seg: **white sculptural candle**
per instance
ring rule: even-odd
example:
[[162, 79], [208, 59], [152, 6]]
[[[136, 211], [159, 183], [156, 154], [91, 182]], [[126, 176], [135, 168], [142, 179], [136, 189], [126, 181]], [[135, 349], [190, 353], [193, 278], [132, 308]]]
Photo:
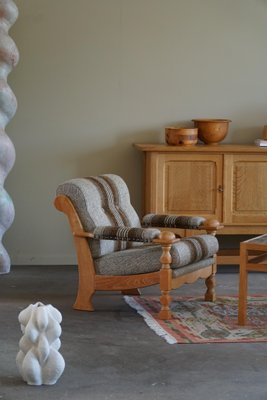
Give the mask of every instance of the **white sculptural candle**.
[[62, 320], [61, 313], [51, 305], [45, 305], [39, 302], [38, 303], [29, 305], [28, 307], [21, 311], [18, 317], [23, 335], [19, 343], [20, 350], [17, 355], [16, 362], [20, 373], [24, 381], [31, 385], [40, 385], [44, 384], [51, 385], [55, 383], [64, 371], [65, 365], [64, 359], [58, 351], [61, 345], [60, 337], [61, 333], [61, 328], [60, 324]]

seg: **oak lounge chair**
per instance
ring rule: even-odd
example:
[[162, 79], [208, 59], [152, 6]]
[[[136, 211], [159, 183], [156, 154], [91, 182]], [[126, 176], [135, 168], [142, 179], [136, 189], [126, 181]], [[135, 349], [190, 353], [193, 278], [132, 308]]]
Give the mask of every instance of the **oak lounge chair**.
[[[216, 221], [206, 221], [203, 217], [193, 216], [172, 216], [149, 214], [144, 217], [141, 225], [139, 218], [130, 202], [129, 192], [125, 182], [118, 175], [108, 174], [102, 176], [83, 178], [77, 178], [65, 182], [58, 187], [55, 202], [55, 207], [67, 215], [74, 238], [78, 263], [79, 277], [78, 294], [73, 308], [80, 310], [93, 311], [92, 296], [97, 290], [113, 290], [120, 291], [124, 294], [139, 294], [138, 288], [154, 285], [159, 283], [161, 292], [161, 310], [159, 314], [159, 319], [171, 319], [170, 305], [171, 301], [170, 291], [186, 283], [191, 283], [200, 278], [206, 279], [207, 290], [204, 298], [209, 301], [215, 301], [216, 254], [218, 250], [218, 242], [215, 236], [216, 231], [220, 224]], [[207, 234], [198, 235], [179, 239], [170, 231], [161, 231], [157, 228], [177, 228], [206, 230]]]

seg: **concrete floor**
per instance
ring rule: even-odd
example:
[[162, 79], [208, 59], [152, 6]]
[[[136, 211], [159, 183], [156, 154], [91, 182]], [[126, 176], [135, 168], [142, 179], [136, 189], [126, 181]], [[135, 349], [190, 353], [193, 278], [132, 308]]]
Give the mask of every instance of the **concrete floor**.
[[[9, 400], [64, 400], [104, 400], [109, 399], [126, 400], [163, 400], [203, 400], [212, 399], [221, 400], [232, 399], [267, 400], [266, 374], [267, 370], [267, 343], [241, 344], [202, 344], [170, 345], [150, 330], [139, 315], [125, 303], [122, 297], [116, 293], [97, 294], [94, 301], [97, 311], [93, 313], [80, 312], [72, 310], [77, 281], [76, 267], [50, 267], [13, 267], [10, 274], [0, 276], [0, 319], [1, 323], [0, 336], [1, 351], [0, 356], [0, 399]], [[18, 373], [15, 362], [21, 332], [17, 317], [20, 311], [36, 301], [54, 305], [63, 315], [62, 330], [62, 346], [60, 350], [67, 364], [64, 373], [55, 385], [34, 387], [25, 384]], [[238, 294], [238, 274], [225, 272], [217, 274], [217, 294]], [[267, 274], [255, 273], [250, 275], [250, 293], [267, 293]], [[198, 295], [204, 292], [203, 282], [199, 281], [194, 284], [185, 286], [176, 292], [180, 294]], [[143, 293], [159, 293], [158, 287], [143, 289]]]

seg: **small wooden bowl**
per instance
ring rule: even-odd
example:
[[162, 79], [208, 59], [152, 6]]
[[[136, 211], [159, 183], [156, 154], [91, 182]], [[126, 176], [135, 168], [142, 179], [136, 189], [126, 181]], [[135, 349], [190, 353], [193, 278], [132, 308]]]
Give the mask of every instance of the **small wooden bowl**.
[[188, 128], [170, 127], [166, 127], [165, 130], [165, 139], [167, 143], [167, 144], [176, 146], [179, 145], [194, 145], [197, 143], [198, 139], [198, 128]]

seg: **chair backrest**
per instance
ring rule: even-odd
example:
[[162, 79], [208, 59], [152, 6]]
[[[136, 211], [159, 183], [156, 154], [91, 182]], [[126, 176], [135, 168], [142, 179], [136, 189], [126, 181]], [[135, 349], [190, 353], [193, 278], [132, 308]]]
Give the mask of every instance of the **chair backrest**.
[[[107, 174], [96, 177], [80, 178], [71, 179], [59, 185], [57, 191], [57, 195], [66, 195], [72, 202], [80, 219], [85, 231], [92, 232], [96, 226], [113, 226], [140, 227], [140, 221], [138, 216], [131, 204], [129, 192], [126, 184], [121, 177], [113, 174]], [[93, 258], [96, 258], [112, 252], [121, 250], [127, 247], [133, 247], [134, 243], [128, 244], [124, 242], [105, 240], [94, 240], [90, 239], [89, 242]]]

